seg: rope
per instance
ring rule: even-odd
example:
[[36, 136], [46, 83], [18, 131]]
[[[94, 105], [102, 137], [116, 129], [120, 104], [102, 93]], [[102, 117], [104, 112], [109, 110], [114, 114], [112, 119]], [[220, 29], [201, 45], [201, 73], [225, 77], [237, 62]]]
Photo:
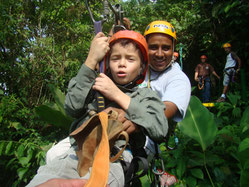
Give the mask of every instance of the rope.
[[198, 89], [201, 90], [203, 89], [204, 85], [204, 79], [202, 79], [202, 83], [200, 87], [200, 83], [198, 83]]

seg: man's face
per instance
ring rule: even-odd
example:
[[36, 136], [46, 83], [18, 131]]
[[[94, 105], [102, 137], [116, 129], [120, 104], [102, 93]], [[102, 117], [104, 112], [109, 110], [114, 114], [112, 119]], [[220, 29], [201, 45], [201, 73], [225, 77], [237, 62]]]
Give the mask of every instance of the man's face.
[[165, 70], [172, 59], [173, 49], [173, 45], [172, 38], [169, 36], [164, 34], [158, 33], [154, 33], [150, 35], [147, 41], [148, 45], [149, 59], [150, 66], [153, 67], [151, 68], [157, 71], [161, 71]]
[[123, 46], [119, 43], [117, 43], [112, 46], [112, 51], [110, 57], [110, 67], [112, 76], [115, 82], [121, 85], [124, 85], [129, 83], [135, 79], [140, 73], [142, 69], [141, 64], [141, 59], [139, 54], [139, 50], [131, 43], [130, 43], [125, 46]]
[[203, 63], [206, 62], [206, 58], [201, 58], [201, 62]]
[[227, 54], [230, 53], [231, 49], [230, 47], [225, 47], [224, 49]]

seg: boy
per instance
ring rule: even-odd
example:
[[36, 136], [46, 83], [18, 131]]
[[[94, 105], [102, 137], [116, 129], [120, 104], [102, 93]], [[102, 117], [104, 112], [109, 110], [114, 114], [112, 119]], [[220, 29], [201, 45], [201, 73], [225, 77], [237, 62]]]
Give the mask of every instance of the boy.
[[[142, 35], [133, 31], [124, 30], [126, 31], [120, 31], [113, 35], [109, 43], [107, 37], [102, 33], [98, 33], [93, 40], [91, 46], [86, 62], [82, 66], [77, 75], [70, 82], [65, 104], [65, 109], [70, 116], [83, 119], [79, 123], [74, 124], [71, 128], [71, 132], [75, 129], [91, 116], [88, 113], [89, 110], [96, 110], [96, 101], [94, 98], [94, 91], [99, 91], [106, 99], [106, 103], [107, 107], [112, 107], [122, 109], [126, 114], [123, 129], [130, 134], [130, 145], [132, 150], [143, 147], [146, 135], [155, 141], [161, 142], [167, 134], [168, 130], [167, 119], [164, 114], [165, 107], [156, 93], [147, 88], [138, 90], [137, 85], [141, 83], [145, 77], [148, 64], [148, 53], [146, 41]], [[77, 166], [78, 160], [75, 151], [76, 149], [72, 140], [72, 147], [66, 153], [55, 158], [45, 166], [41, 166], [37, 174], [28, 186], [34, 186], [42, 183], [46, 186], [46, 180], [58, 178], [77, 179], [81, 178], [77, 172]], [[120, 162], [110, 163], [110, 169], [109, 174], [108, 185], [113, 186], [124, 186], [124, 173]], [[96, 65], [103, 59], [106, 53], [105, 61], [107, 66], [106, 70], [106, 74], [101, 74], [97, 77], [95, 70]], [[131, 158], [128, 150], [125, 156]], [[90, 174], [87, 174], [83, 179], [88, 179]]]

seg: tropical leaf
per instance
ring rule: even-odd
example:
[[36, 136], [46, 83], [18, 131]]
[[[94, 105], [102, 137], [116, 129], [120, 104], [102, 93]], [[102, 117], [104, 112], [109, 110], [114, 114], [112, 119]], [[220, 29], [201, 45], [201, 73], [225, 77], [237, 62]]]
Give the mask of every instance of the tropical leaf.
[[249, 183], [249, 170], [243, 170], [241, 171], [240, 180], [240, 187], [247, 187]]
[[214, 119], [213, 115], [205, 108], [197, 97], [193, 96], [191, 96], [191, 98], [189, 106], [186, 114], [185, 119], [178, 123], [180, 130], [186, 135], [192, 138], [198, 142], [201, 146], [203, 150], [204, 152], [208, 146], [213, 143], [216, 137], [217, 133], [217, 128]]
[[240, 125], [241, 125], [241, 128], [243, 133], [249, 129], [249, 106], [248, 106], [243, 113]]
[[249, 149], [249, 138], [247, 138], [243, 140], [240, 144], [238, 150], [239, 152], [243, 151], [247, 149]]
[[43, 120], [58, 127], [68, 131], [71, 124], [73, 120], [73, 119], [65, 115], [60, 111], [58, 111], [46, 105], [42, 105], [38, 107], [36, 107], [36, 111], [37, 113], [42, 119]]
[[191, 169], [190, 171], [193, 176], [197, 178], [202, 179], [204, 178], [204, 175], [201, 169], [195, 168], [197, 169]]
[[49, 88], [55, 100], [56, 104], [61, 112], [65, 115], [66, 115], [65, 113], [64, 106], [65, 98], [65, 94], [61, 92], [61, 90], [53, 85], [51, 84], [49, 84]]

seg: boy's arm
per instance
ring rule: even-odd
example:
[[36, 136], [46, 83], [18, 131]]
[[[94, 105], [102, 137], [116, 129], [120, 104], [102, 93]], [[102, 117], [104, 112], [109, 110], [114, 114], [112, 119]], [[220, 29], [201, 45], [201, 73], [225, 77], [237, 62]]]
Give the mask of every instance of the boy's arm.
[[89, 94], [96, 77], [97, 77], [97, 73], [95, 72], [95, 68], [99, 61], [101, 61], [104, 57], [109, 48], [108, 38], [102, 33], [100, 31], [94, 38], [91, 44], [90, 50], [87, 58], [85, 62], [81, 67], [76, 77], [73, 78], [70, 82], [68, 88], [68, 92], [66, 96], [65, 103], [64, 107], [66, 112], [71, 116], [77, 118], [84, 114], [85, 110], [87, 110], [87, 104], [86, 99]]
[[165, 107], [164, 103], [162, 102], [155, 92], [150, 89], [144, 88], [142, 88], [131, 94], [130, 97], [131, 98], [129, 107], [126, 111], [126, 118], [136, 124], [145, 134], [149, 136], [152, 140], [160, 142], [161, 141], [166, 137], [168, 130], [168, 122], [166, 117], [164, 113]]
[[108, 37], [107, 37], [103, 34], [105, 33], [99, 32], [94, 38], [92, 41], [89, 53], [87, 58], [85, 62], [85, 65], [89, 67], [90, 69], [95, 70], [95, 69], [97, 65], [104, 57], [106, 53], [110, 50], [108, 41]]
[[72, 78], [69, 83], [68, 90], [68, 91], [66, 95], [64, 107], [67, 114], [75, 118], [79, 118], [80, 116], [86, 112], [84, 107], [85, 107], [87, 103], [86, 99], [90, 92], [93, 84], [97, 75], [97, 73], [93, 70], [89, 68], [84, 64], [83, 64], [80, 69], [76, 77]]

